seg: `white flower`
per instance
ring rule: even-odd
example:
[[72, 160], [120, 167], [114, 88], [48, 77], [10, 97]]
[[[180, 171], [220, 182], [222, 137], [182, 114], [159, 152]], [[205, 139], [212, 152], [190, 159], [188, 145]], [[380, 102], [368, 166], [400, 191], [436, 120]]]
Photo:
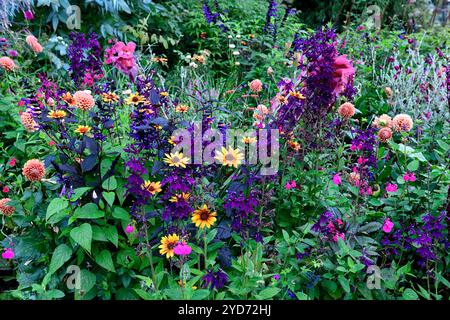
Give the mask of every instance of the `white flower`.
[[236, 47], [235, 44], [230, 44], [229, 47], [230, 49], [234, 49]]
[[192, 62], [188, 65], [193, 68], [197, 68], [199, 66], [194, 62]]
[[240, 62], [236, 61], [238, 62], [235, 62], [235, 65], [238, 66], [240, 65]]
[[236, 38], [239, 39], [241, 38], [241, 35], [236, 35]]
[[238, 52], [240, 51], [233, 51], [233, 53], [232, 54], [236, 56], [241, 54]]
[[232, 35], [228, 35], [228, 39], [232, 39]]

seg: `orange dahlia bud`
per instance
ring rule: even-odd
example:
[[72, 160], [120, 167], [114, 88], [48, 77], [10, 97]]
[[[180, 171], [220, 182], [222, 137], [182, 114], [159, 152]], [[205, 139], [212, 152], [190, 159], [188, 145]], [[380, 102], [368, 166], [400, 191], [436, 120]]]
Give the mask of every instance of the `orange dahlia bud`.
[[389, 141], [392, 137], [392, 133], [393, 134], [391, 129], [387, 127], [384, 127], [383, 129], [382, 127], [378, 133], [378, 137], [381, 142], [385, 142]]
[[0, 68], [1, 68], [7, 71], [11, 71], [15, 69], [16, 67], [15, 63], [14, 62], [11, 58], [7, 57], [1, 57], [0, 60]]
[[32, 113], [26, 112], [22, 112], [20, 115], [21, 120], [22, 124], [27, 131], [29, 132], [33, 132], [37, 131], [38, 126], [31, 114]]
[[26, 38], [26, 41], [29, 47], [37, 54], [42, 52], [43, 50], [43, 48], [36, 37], [32, 35], [28, 35]]
[[73, 96], [74, 102], [75, 100], [76, 107], [84, 111], [86, 111], [94, 107], [95, 103], [93, 96], [87, 91], [77, 91]]
[[7, 204], [10, 200], [9, 198], [5, 198], [0, 200], [0, 211], [3, 215], [8, 216], [12, 215], [15, 211], [15, 208], [11, 206], [8, 206]]
[[26, 179], [30, 181], [38, 181], [42, 180], [45, 175], [45, 168], [44, 163], [37, 159], [32, 159], [28, 161], [27, 161], [24, 166], [22, 170], [22, 172]]
[[256, 80], [251, 81], [250, 85], [250, 89], [254, 92], [261, 92], [262, 90], [262, 81], [258, 79], [254, 79]]
[[393, 95], [394, 94], [392, 88], [388, 87], [387, 86], [384, 90], [386, 95], [387, 95], [387, 97], [391, 98]]
[[409, 131], [411, 130], [413, 126], [413, 122], [412, 118], [408, 115], [404, 114], [400, 114], [396, 116], [395, 116], [392, 121], [393, 121], [393, 129], [397, 132], [405, 131]]
[[349, 102], [346, 102], [339, 107], [338, 110], [339, 115], [344, 118], [347, 119], [351, 118], [355, 113], [355, 108], [353, 104]]

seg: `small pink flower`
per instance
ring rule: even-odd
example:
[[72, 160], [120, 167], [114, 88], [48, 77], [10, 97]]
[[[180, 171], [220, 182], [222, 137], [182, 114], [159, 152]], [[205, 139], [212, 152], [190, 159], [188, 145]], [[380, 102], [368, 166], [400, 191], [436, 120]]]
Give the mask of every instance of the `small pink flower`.
[[388, 217], [384, 222], [382, 229], [385, 233], [390, 233], [392, 230], [394, 226], [394, 224]]
[[388, 183], [386, 187], [386, 191], [390, 193], [393, 193], [397, 191], [397, 186], [396, 184]]
[[127, 226], [125, 230], [126, 233], [129, 234], [133, 233], [134, 229], [135, 228], [131, 225], [127, 225]]
[[408, 173], [408, 172], [404, 174], [403, 179], [406, 182], [411, 181], [409, 182], [414, 182], [416, 181], [416, 177], [415, 177], [414, 173]]
[[13, 259], [15, 255], [12, 249], [9, 248], [5, 250], [2, 254], [2, 258], [8, 260]]
[[51, 147], [55, 145], [55, 142], [51, 140], [51, 141], [48, 142], [48, 145]]
[[285, 186], [286, 190], [290, 190], [291, 189], [296, 188], [297, 185], [296, 184], [295, 180], [293, 180], [290, 182], [288, 181]]
[[12, 158], [9, 162], [9, 166], [14, 167], [16, 164], [16, 158]]
[[344, 241], [345, 239], [345, 235], [346, 234], [337, 232], [333, 237], [333, 241], [337, 242], [339, 238]]
[[30, 21], [34, 19], [34, 15], [32, 11], [28, 10], [27, 10], [25, 11], [24, 12], [24, 17], [25, 19]]
[[8, 193], [10, 191], [9, 187], [5, 186], [4, 186], [2, 190], [3, 193]]
[[188, 255], [191, 253], [192, 249], [190, 246], [183, 242], [181, 242], [177, 244], [174, 249], [174, 253], [177, 255]]
[[261, 80], [257, 79], [256, 79], [252, 81], [251, 80], [250, 87], [253, 92], [261, 92], [262, 90], [262, 84]]
[[366, 163], [367, 161], [367, 159], [363, 157], [359, 157], [357, 161], [359, 165], [360, 164], [361, 165]]
[[340, 185], [342, 181], [342, 180], [339, 174], [336, 174], [334, 175], [332, 180], [335, 185]]

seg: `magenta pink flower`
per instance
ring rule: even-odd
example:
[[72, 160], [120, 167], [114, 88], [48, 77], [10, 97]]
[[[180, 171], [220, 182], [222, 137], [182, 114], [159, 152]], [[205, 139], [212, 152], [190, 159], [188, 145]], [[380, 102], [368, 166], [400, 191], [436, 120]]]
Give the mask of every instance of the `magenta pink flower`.
[[32, 11], [31, 10], [27, 10], [25, 11], [24, 12], [24, 17], [25, 19], [30, 21], [34, 19], [34, 15]]
[[125, 231], [128, 235], [129, 234], [133, 233], [134, 229], [135, 228], [131, 225], [127, 225], [126, 229], [125, 227]]
[[138, 71], [134, 54], [136, 46], [135, 42], [130, 42], [126, 44], [120, 41], [115, 43], [112, 47], [106, 50], [105, 59], [106, 57], [105, 64], [112, 64], [118, 69], [125, 74], [133, 78], [136, 76]]
[[406, 182], [411, 181], [409, 182], [414, 182], [416, 181], [416, 177], [415, 177], [414, 173], [408, 173], [408, 172], [404, 174], [403, 179]]
[[390, 233], [392, 230], [394, 226], [394, 224], [388, 217], [384, 222], [382, 229], [385, 233]]
[[290, 190], [291, 189], [296, 188], [297, 185], [296, 184], [295, 180], [293, 180], [290, 182], [288, 181], [285, 186], [286, 190]]
[[8, 248], [2, 253], [2, 258], [8, 260], [13, 259], [15, 255], [12, 249]]
[[340, 185], [342, 181], [342, 180], [339, 174], [336, 174], [334, 175], [332, 180], [335, 185]]
[[346, 234], [337, 232], [333, 237], [333, 241], [337, 242], [339, 238], [344, 241], [345, 239], [345, 235]]
[[190, 246], [183, 242], [179, 242], [175, 247], [174, 249], [174, 253], [177, 255], [188, 255], [191, 253], [192, 249]]
[[355, 69], [352, 64], [352, 62], [348, 59], [346, 55], [341, 55], [335, 59], [334, 64], [334, 69], [333, 78], [335, 85], [334, 93], [339, 94], [345, 91], [345, 87], [352, 81], [353, 81], [353, 77], [355, 73]]
[[397, 191], [397, 186], [396, 184], [388, 183], [386, 187], [386, 191], [390, 193], [393, 193]]

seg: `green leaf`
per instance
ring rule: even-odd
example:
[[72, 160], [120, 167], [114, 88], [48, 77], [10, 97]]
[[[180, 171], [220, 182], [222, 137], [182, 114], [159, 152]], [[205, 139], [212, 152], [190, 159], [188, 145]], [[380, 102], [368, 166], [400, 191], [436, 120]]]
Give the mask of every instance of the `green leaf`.
[[381, 229], [382, 225], [381, 223], [377, 222], [370, 222], [360, 227], [358, 231], [361, 232], [371, 233], [377, 231]]
[[216, 229], [214, 229], [207, 233], [206, 238], [206, 242], [209, 244], [216, 236], [218, 231], [217, 227]]
[[126, 222], [130, 221], [130, 216], [128, 212], [124, 209], [116, 206], [115, 208], [114, 206], [113, 214], [112, 214], [114, 218], [126, 221]]
[[280, 289], [275, 287], [268, 287], [270, 288], [266, 288], [263, 290], [257, 295], [259, 299], [264, 300], [273, 298], [276, 295], [280, 292]]
[[117, 230], [115, 226], [108, 226], [104, 228], [104, 234], [105, 234], [107, 239], [113, 243], [117, 248], [118, 244], [118, 234]]
[[70, 219], [69, 224], [77, 219], [96, 219], [104, 217], [105, 213], [103, 211], [99, 210], [96, 204], [92, 203], [89, 203], [85, 205], [76, 209], [73, 215]]
[[416, 292], [413, 290], [409, 288], [407, 288], [403, 293], [403, 298], [406, 300], [419, 300], [419, 298]]
[[201, 289], [194, 291], [194, 292], [192, 296], [192, 300], [202, 300], [206, 298], [210, 295], [211, 291], [206, 289]]
[[115, 269], [111, 254], [108, 250], [104, 249], [106, 250], [102, 250], [99, 254], [95, 256], [95, 261], [102, 267], [109, 271], [114, 272], [115, 272]]
[[69, 246], [65, 244], [62, 244], [57, 247], [53, 253], [50, 264], [49, 269], [49, 274], [53, 274], [54, 273], [60, 268], [69, 260], [72, 254], [72, 250]]
[[84, 269], [80, 271], [80, 290], [85, 292], [86, 293], [90, 291], [94, 286], [96, 283], [96, 275], [87, 270]]
[[349, 280], [342, 275], [339, 275], [338, 278], [338, 280], [345, 292], [350, 293], [350, 287]]
[[115, 177], [113, 176], [109, 178], [102, 183], [102, 188], [108, 191], [112, 191], [116, 189], [117, 187], [117, 181]]
[[103, 197], [107, 203], [111, 206], [113, 205], [115, 198], [115, 193], [113, 192], [105, 192], [101, 195], [103, 195]]
[[418, 160], [414, 160], [410, 162], [407, 166], [408, 170], [411, 171], [417, 171], [420, 165], [419, 161]]
[[81, 187], [83, 188], [78, 188], [73, 190], [73, 193], [70, 199], [71, 201], [75, 201], [81, 198], [86, 192], [91, 190], [93, 188], [91, 187]]
[[414, 153], [409, 156], [409, 157], [417, 159], [422, 162], [427, 162], [427, 160], [421, 152], [417, 153]]
[[52, 200], [47, 208], [46, 217], [46, 218], [47, 223], [51, 217], [56, 214], [59, 213], [65, 209], [69, 206], [69, 202], [66, 199], [62, 198], [56, 198]]
[[92, 228], [90, 224], [86, 223], [85, 223], [80, 226], [74, 228], [70, 231], [70, 235], [73, 240], [90, 253], [91, 252], [92, 232]]
[[436, 274], [437, 279], [441, 282], [448, 288], [450, 288], [450, 282], [446, 279], [440, 274]]

